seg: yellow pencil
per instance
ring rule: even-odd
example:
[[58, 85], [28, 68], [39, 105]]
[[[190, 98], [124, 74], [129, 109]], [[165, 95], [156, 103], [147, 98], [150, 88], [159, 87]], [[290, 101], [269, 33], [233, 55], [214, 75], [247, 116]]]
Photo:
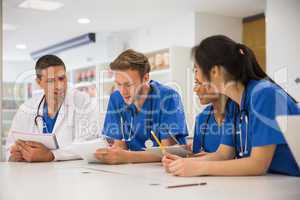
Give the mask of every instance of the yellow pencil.
[[158, 143], [159, 147], [162, 152], [162, 154], [165, 154], [165, 150], [163, 146], [160, 142], [155, 133], [151, 130], [151, 133], [157, 143]]

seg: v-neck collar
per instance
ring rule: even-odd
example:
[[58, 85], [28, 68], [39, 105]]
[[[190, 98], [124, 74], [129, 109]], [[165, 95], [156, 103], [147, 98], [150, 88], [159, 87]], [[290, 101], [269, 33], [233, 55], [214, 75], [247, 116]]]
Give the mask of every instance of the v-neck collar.
[[212, 111], [211, 115], [212, 119], [217, 125], [219, 129], [223, 127], [225, 122], [226, 117], [226, 113], [225, 116], [221, 124], [219, 125], [215, 117], [214, 109], [212, 109]]
[[51, 120], [55, 120], [57, 118], [61, 105], [59, 108], [56, 113], [53, 117], [50, 117], [48, 113], [48, 109], [47, 102], [45, 101], [44, 105], [43, 108], [44, 106], [43, 112], [43, 116]]
[[[150, 101], [153, 101], [153, 96], [152, 98], [153, 90], [154, 90], [152, 85], [150, 84], [149, 83], [150, 89], [144, 102], [139, 112], [137, 106], [133, 103], [127, 106], [128, 109], [132, 109], [133, 113], [137, 115], [140, 115], [138, 114], [142, 113], [142, 111], [145, 111], [148, 105], [149, 103], [150, 105]], [[150, 109], [152, 109], [151, 107]]]

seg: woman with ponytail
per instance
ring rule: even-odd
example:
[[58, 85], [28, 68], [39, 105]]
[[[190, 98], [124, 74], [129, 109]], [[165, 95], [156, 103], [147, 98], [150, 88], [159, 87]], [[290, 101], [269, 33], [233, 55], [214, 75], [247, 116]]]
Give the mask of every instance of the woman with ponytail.
[[266, 173], [277, 173], [295, 176], [300, 176], [300, 170], [278, 125], [276, 117], [282, 115], [299, 115], [300, 111], [295, 100], [266, 74], [259, 65], [252, 50], [246, 46], [238, 43], [223, 35], [217, 35], [206, 38], [198, 45], [193, 48], [193, 55], [195, 62], [195, 68], [204, 78], [208, 85], [213, 85], [221, 95], [223, 94], [239, 105], [230, 111], [232, 123], [234, 124], [232, 134], [223, 135], [222, 142], [217, 151], [201, 157], [193, 158], [182, 158], [172, 155], [166, 155], [163, 159], [163, 164], [166, 170], [176, 176], [191, 176], [208, 175], [235, 176], [262, 175]]

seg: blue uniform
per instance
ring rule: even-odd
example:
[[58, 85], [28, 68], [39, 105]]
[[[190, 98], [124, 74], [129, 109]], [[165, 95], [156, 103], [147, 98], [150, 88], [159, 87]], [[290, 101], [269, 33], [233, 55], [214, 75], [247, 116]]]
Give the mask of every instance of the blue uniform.
[[[234, 137], [226, 137], [221, 141], [225, 144], [233, 146], [240, 152], [241, 146], [245, 153], [243, 157], [250, 156], [252, 148], [275, 144], [276, 148], [272, 161], [269, 168], [269, 173], [278, 173], [296, 176], [300, 176], [300, 170], [279, 127], [275, 117], [282, 115], [300, 115], [300, 110], [296, 103], [278, 86], [268, 81], [264, 80], [257, 81], [252, 79], [248, 83], [242, 98], [241, 105], [241, 124], [239, 117], [236, 117], [236, 129], [238, 134], [241, 129], [242, 141], [239, 134], [234, 135]], [[248, 116], [248, 133], [246, 136], [246, 116]], [[238, 127], [240, 123], [242, 127]]]
[[118, 140], [124, 140], [129, 150], [139, 151], [145, 149], [145, 141], [151, 139], [155, 147], [158, 145], [152, 137], [150, 131], [153, 130], [159, 140], [170, 138], [171, 133], [182, 144], [186, 143], [186, 137], [188, 134], [184, 112], [180, 96], [176, 91], [155, 81], [150, 81], [150, 85], [151, 89], [140, 111], [138, 112], [136, 107], [134, 104], [128, 105], [125, 103], [119, 91], [113, 92], [109, 100], [107, 112], [105, 118], [102, 134], [110, 138]]
[[48, 107], [46, 102], [44, 103], [43, 112], [43, 118], [44, 124], [43, 129], [43, 133], [52, 133], [53, 129], [55, 125], [55, 123], [57, 119], [58, 114], [59, 110], [54, 117], [54, 118], [49, 117], [48, 114]]
[[[203, 147], [205, 152], [216, 152], [220, 144], [224, 134], [228, 135], [232, 135], [233, 128], [233, 124], [231, 119], [230, 118], [231, 114], [226, 111], [225, 116], [224, 122], [223, 122], [221, 126], [218, 125], [214, 116], [214, 112], [213, 107], [212, 105], [208, 105], [196, 118], [195, 126], [194, 130], [193, 149], [193, 153], [195, 154], [200, 152], [202, 147]], [[226, 108], [227, 111], [230, 107], [236, 107], [235, 103], [231, 101], [228, 101]], [[234, 108], [230, 108], [231, 111]]]

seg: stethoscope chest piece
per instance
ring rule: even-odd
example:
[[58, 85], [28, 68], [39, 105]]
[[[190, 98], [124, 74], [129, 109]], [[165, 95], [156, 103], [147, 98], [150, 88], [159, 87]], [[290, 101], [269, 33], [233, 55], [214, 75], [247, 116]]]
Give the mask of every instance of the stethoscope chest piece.
[[145, 141], [145, 147], [148, 148], [152, 148], [153, 146], [153, 141], [150, 139], [149, 139]]

